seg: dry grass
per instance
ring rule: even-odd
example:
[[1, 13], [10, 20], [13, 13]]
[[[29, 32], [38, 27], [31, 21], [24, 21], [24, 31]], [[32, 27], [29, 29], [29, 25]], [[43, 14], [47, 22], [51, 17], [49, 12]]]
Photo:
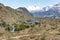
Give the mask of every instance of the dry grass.
[[[3, 36], [1, 36], [2, 38], [6, 38], [6, 40], [60, 40], [60, 19], [40, 19], [40, 23], [36, 25], [33, 28], [31, 27], [27, 29], [18, 32], [11, 33], [11, 32], [3, 32], [4, 33]], [[16, 38], [11, 38], [11, 37], [16, 37], [17, 36], [17, 37], [22, 35], [23, 37], [21, 37], [17, 39]], [[34, 35], [34, 34], [41, 34], [41, 35]], [[23, 36], [23, 35], [28, 35], [29, 34], [29, 36]], [[6, 37], [3, 37], [3, 36], [6, 36]], [[32, 34], [31, 36], [30, 34]], [[1, 29], [0, 29], [1, 30]], [[2, 29], [3, 30], [3, 29]], [[1, 35], [2, 35], [2, 34]], [[6, 35], [7, 35], [7, 36]]]

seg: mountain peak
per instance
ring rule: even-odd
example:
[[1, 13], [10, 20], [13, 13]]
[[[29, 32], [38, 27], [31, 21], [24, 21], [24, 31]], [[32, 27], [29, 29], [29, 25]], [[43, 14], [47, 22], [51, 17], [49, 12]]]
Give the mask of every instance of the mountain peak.
[[60, 3], [59, 3], [54, 6], [59, 6], [60, 4]]
[[0, 6], [4, 6], [4, 4], [0, 3]]
[[16, 9], [19, 11], [29, 11], [24, 7], [20, 7]]
[[31, 16], [33, 15], [27, 10], [28, 9], [24, 7], [20, 7], [15, 10], [20, 11], [28, 15], [32, 15]]

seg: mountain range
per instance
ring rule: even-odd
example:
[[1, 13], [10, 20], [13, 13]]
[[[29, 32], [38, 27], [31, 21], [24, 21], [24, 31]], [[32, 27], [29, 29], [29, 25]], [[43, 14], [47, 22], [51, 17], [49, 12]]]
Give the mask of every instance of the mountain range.
[[32, 13], [34, 17], [43, 18], [60, 18], [60, 3], [57, 4], [45, 7], [40, 10], [36, 11], [38, 10], [32, 11], [29, 12]]

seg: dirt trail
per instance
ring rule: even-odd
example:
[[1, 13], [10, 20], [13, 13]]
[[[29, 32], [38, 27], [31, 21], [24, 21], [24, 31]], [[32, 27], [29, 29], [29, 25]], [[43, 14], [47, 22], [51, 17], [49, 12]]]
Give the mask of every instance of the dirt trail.
[[21, 35], [13, 37], [10, 38], [16, 38], [17, 39], [21, 37], [29, 36], [33, 35], [31, 36], [37, 36], [41, 34], [29, 34], [25, 35]]

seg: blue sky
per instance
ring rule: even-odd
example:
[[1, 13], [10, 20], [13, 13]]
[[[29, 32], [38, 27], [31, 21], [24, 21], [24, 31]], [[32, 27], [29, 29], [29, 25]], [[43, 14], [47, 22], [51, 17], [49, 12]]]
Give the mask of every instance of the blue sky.
[[31, 6], [34, 6], [45, 7], [45, 6], [52, 5], [59, 3], [60, 3], [60, 0], [0, 0], [0, 3], [2, 3], [7, 6], [9, 6], [13, 8], [24, 7], [33, 5]]

